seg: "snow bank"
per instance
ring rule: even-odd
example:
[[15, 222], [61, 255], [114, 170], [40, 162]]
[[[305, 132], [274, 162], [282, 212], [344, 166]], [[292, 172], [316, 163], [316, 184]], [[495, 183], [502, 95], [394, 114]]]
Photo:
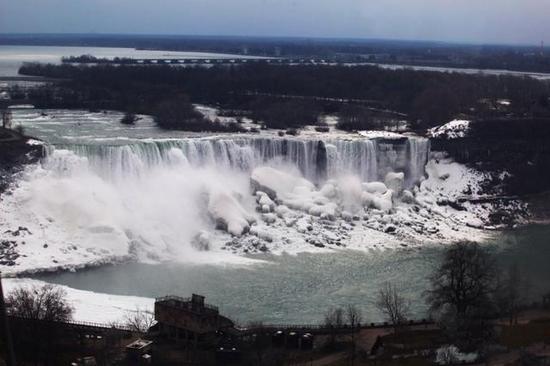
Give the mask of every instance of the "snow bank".
[[[112, 295], [87, 291], [79, 290], [65, 286], [58, 286], [67, 292], [67, 300], [74, 309], [73, 320], [83, 322], [92, 322], [104, 324], [123, 323], [126, 316], [136, 311], [154, 311], [154, 299], [141, 297], [130, 296]], [[2, 279], [5, 293], [8, 294], [15, 289], [21, 287], [41, 286], [46, 284], [46, 282], [24, 278], [16, 279]]]
[[394, 132], [386, 131], [357, 131], [358, 135], [368, 138], [380, 138], [393, 139], [397, 139], [406, 138], [406, 136], [402, 134]]
[[453, 120], [443, 125], [432, 128], [428, 130], [428, 136], [434, 138], [443, 138], [450, 139], [461, 138], [466, 137], [469, 131], [471, 122], [467, 120]]
[[42, 141], [34, 139], [28, 139], [26, 143], [28, 144], [26, 145], [35, 146], [40, 145], [44, 145], [46, 144]]
[[478, 353], [462, 353], [457, 347], [453, 345], [448, 346], [443, 346], [436, 350], [436, 363], [440, 365], [448, 365], [460, 363], [471, 363], [475, 362], [478, 358]]

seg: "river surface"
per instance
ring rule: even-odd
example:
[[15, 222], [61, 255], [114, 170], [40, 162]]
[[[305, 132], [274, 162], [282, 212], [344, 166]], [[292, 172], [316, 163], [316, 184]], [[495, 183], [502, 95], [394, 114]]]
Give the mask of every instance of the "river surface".
[[392, 64], [371, 63], [371, 64], [385, 69], [394, 70], [408, 69], [420, 71], [445, 72], [450, 73], [475, 74], [494, 76], [504, 75], [522, 77], [528, 77], [545, 81], [550, 80], [550, 73], [544, 73], [530, 72], [496, 69], [479, 69], [469, 68], [447, 67], [428, 66], [414, 65]]
[[[330, 307], [356, 303], [362, 310], [367, 322], [380, 321], [381, 317], [374, 304], [378, 288], [389, 281], [395, 283], [411, 301], [411, 315], [416, 318], [424, 318], [426, 309], [422, 295], [428, 285], [427, 278], [440, 261], [444, 246], [432, 246], [421, 249], [409, 249], [361, 252], [344, 250], [331, 253], [272, 256], [253, 256], [257, 259], [264, 259], [265, 263], [247, 266], [221, 265], [197, 265], [178, 263], [166, 263], [154, 265], [135, 263], [108, 266], [76, 272], [41, 275], [39, 279], [76, 288], [114, 294], [154, 297], [170, 294], [187, 296], [194, 292], [206, 295], [207, 301], [220, 306], [222, 312], [243, 323], [254, 320], [270, 323], [316, 323], [322, 321], [323, 314]], [[529, 294], [532, 301], [540, 301], [540, 295], [550, 290], [550, 226], [530, 226], [516, 230], [505, 232], [484, 245], [497, 257], [500, 266], [505, 269], [516, 263], [522, 272], [529, 280]]]
[[[0, 77], [6, 77], [17, 76], [19, 67], [25, 62], [60, 63], [62, 57], [86, 55], [91, 55], [100, 58], [131, 58], [148, 59], [161, 58], [184, 59], [219, 58], [259, 58], [255, 56], [251, 56], [213, 53], [174, 51], [139, 50], [131, 48], [97, 47], [57, 46], [0, 45]], [[524, 77], [532, 77], [541, 80], [550, 80], [550, 74], [507, 70], [477, 69], [403, 65], [395, 64], [371, 64], [382, 68], [395, 69], [411, 68], [415, 70], [441, 72], [456, 72], [468, 74], [505, 75]]]
[[100, 58], [132, 58], [147, 59], [162, 58], [185, 59], [218, 58], [248, 58], [247, 56], [239, 55], [193, 52], [142, 50], [130, 48], [90, 47], [48, 46], [24, 46], [0, 45], [0, 76], [17, 76], [19, 67], [25, 62], [36, 62], [60, 64], [62, 57], [86, 55], [91, 55]]

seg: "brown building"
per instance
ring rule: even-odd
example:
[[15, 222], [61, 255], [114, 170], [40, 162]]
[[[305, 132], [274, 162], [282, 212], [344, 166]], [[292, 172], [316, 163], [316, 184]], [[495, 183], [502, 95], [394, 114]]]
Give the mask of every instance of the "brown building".
[[187, 343], [191, 343], [195, 345], [200, 342], [206, 342], [214, 339], [219, 332], [233, 327], [234, 323], [229, 319], [219, 314], [218, 308], [214, 306], [206, 304], [204, 300], [204, 296], [193, 294], [191, 298], [183, 298], [176, 296], [169, 296], [157, 298], [155, 302], [155, 319], [158, 324], [158, 329], [161, 336]]

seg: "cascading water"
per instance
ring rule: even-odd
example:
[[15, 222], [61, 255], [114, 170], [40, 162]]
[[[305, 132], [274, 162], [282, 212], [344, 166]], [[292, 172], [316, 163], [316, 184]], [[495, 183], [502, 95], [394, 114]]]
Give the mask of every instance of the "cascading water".
[[[342, 139], [284, 138], [234, 136], [164, 139], [106, 140], [92, 139], [87, 143], [70, 143], [66, 140], [46, 147], [46, 156], [40, 165], [29, 169], [10, 195], [6, 195], [1, 208], [0, 230], [5, 231], [13, 228], [14, 223], [28, 228], [33, 234], [26, 238], [24, 249], [29, 251], [29, 267], [41, 267], [36, 258], [48, 262], [55, 258], [56, 263], [101, 262], [107, 258], [133, 254], [142, 260], [182, 259], [212, 261], [235, 232], [246, 233], [249, 229], [252, 236], [247, 250], [262, 251], [262, 245], [252, 239], [280, 245], [290, 235], [294, 243], [303, 242], [298, 236], [308, 231], [307, 217], [340, 215], [340, 211], [361, 209], [361, 182], [383, 180], [388, 171], [404, 172], [406, 185], [411, 186], [422, 177], [424, 165], [428, 158], [429, 145], [426, 139], [418, 138], [375, 139], [357, 138]], [[274, 227], [267, 224], [276, 218], [268, 199], [264, 197], [260, 207], [255, 196], [251, 195], [251, 175], [255, 168], [269, 166], [292, 175], [301, 175], [317, 186], [302, 192], [303, 186], [288, 197], [288, 205], [293, 212], [287, 218], [282, 210], [278, 214], [281, 222]], [[337, 229], [326, 229], [319, 227], [328, 243], [332, 238]], [[51, 257], [35, 254], [47, 247], [50, 253]], [[335, 197], [326, 184], [339, 186]], [[197, 241], [202, 249], [210, 247], [209, 253], [197, 252]], [[271, 238], [273, 230], [281, 235], [275, 240]], [[384, 207], [384, 203], [372, 201], [372, 205]], [[267, 208], [269, 214], [255, 212]], [[236, 241], [235, 248], [242, 244]]]
[[414, 138], [407, 141], [409, 152], [408, 161], [409, 159], [409, 171], [408, 178], [410, 183], [415, 184], [419, 182], [425, 174], [425, 167], [429, 157], [430, 145], [429, 139], [420, 139]]
[[385, 140], [370, 139], [328, 140], [310, 140], [274, 138], [236, 138], [195, 138], [172, 140], [152, 140], [123, 145], [104, 145], [100, 144], [74, 145], [61, 145], [50, 147], [47, 160], [60, 158], [55, 156], [55, 150], [68, 150], [81, 157], [86, 158], [91, 169], [105, 178], [118, 179], [146, 174], [155, 166], [170, 165], [174, 156], [174, 151], [180, 151], [184, 160], [194, 167], [215, 167], [246, 172], [262, 164], [277, 163], [296, 167], [306, 179], [316, 183], [343, 175], [353, 175], [365, 182], [380, 180], [390, 171], [401, 171], [405, 173], [407, 184], [411, 186], [418, 182], [424, 174], [424, 167], [428, 159], [429, 149], [429, 140], [413, 137], [407, 139]]

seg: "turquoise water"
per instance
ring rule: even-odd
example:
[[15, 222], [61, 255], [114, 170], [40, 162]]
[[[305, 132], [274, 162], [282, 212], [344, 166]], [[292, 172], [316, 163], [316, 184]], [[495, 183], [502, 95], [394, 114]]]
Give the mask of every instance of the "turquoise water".
[[[397, 284], [411, 301], [411, 313], [416, 318], [424, 317], [426, 308], [422, 295], [428, 284], [427, 278], [439, 261], [444, 246], [419, 249], [407, 249], [363, 252], [345, 251], [326, 254], [303, 254], [296, 256], [260, 256], [268, 263], [244, 267], [212, 265], [193, 265], [182, 263], [145, 264], [135, 263], [108, 266], [72, 273], [41, 275], [40, 279], [81, 289], [117, 294], [153, 297], [169, 294], [187, 296], [194, 292], [206, 295], [208, 302], [218, 305], [224, 313], [242, 322], [259, 320], [270, 323], [313, 323], [321, 321], [326, 310], [333, 306], [356, 304], [362, 309], [366, 321], [380, 321], [381, 317], [373, 304], [378, 290], [387, 280]], [[494, 253], [503, 269], [515, 262], [530, 279], [531, 298], [536, 301], [542, 292], [550, 291], [550, 226], [531, 226], [503, 233], [490, 243], [486, 243], [488, 249]]]

